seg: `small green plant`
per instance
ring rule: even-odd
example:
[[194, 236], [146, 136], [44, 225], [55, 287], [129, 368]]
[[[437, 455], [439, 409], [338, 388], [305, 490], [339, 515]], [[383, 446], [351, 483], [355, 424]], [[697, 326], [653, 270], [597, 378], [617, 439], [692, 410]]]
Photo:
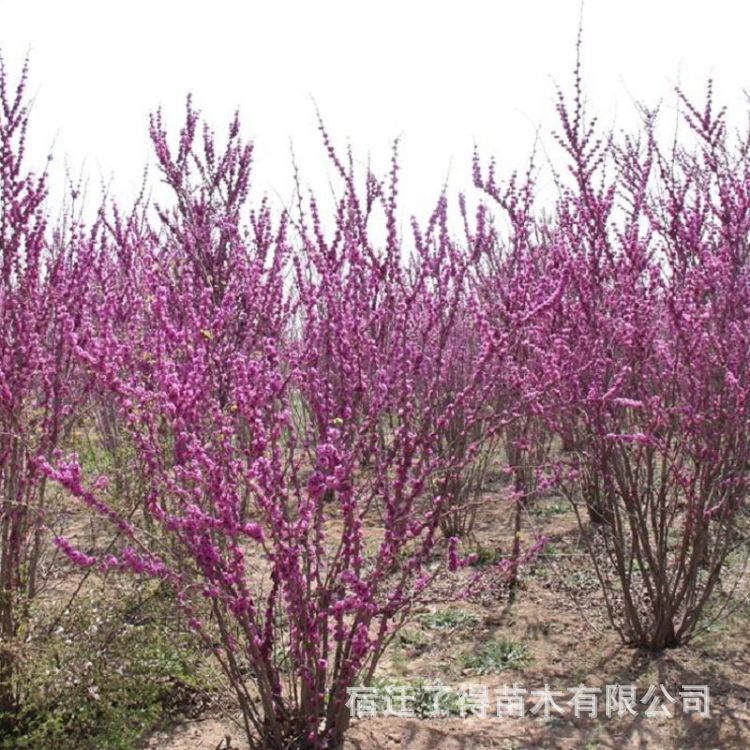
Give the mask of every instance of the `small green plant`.
[[441, 631], [452, 630], [458, 628], [472, 626], [478, 624], [478, 619], [475, 614], [466, 610], [458, 609], [446, 609], [423, 615], [419, 619], [420, 624], [428, 629]]
[[459, 694], [452, 690], [446, 691], [443, 686], [422, 679], [408, 680], [385, 678], [379, 678], [372, 681], [371, 686], [376, 689], [384, 702], [390, 698], [396, 705], [404, 696], [406, 706], [413, 711], [416, 717], [422, 719], [434, 718], [438, 715], [444, 717], [456, 717], [461, 716], [461, 700]]
[[502, 638], [483, 645], [477, 650], [464, 655], [463, 660], [464, 667], [480, 675], [493, 673], [521, 667], [530, 663], [531, 659], [527, 646], [509, 639]]
[[501, 550], [495, 547], [487, 547], [479, 543], [478, 542], [473, 552], [474, 556], [471, 565], [474, 567], [482, 567], [496, 565], [503, 557]]

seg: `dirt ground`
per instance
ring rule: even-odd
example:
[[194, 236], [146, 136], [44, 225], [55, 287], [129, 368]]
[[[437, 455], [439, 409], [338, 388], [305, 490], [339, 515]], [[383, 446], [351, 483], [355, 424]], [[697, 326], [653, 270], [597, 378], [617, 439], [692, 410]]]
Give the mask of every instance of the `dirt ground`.
[[[518, 597], [511, 606], [501, 580], [490, 573], [473, 582], [478, 568], [466, 568], [458, 578], [443, 578], [386, 655], [377, 672], [379, 686], [404, 686], [408, 693], [423, 683], [439, 684], [453, 690], [488, 691], [485, 719], [471, 714], [469, 703], [455, 704], [450, 718], [418, 718], [381, 717], [354, 719], [346, 741], [346, 750], [599, 750], [745, 750], [750, 747], [750, 661], [746, 623], [750, 605], [741, 592], [732, 613], [722, 615], [689, 644], [654, 657], [625, 646], [608, 623], [597, 581], [588, 563], [574, 514], [563, 504], [551, 498], [540, 502], [528, 516], [526, 543], [532, 542], [534, 534], [547, 534], [551, 540], [540, 558], [524, 568]], [[151, 737], [146, 747], [161, 750], [211, 750], [228, 747], [242, 749], [241, 733], [229, 715], [215, 714]], [[492, 511], [477, 522], [476, 542], [483, 554], [507, 553], [512, 535], [508, 506], [497, 493], [489, 498]], [[636, 715], [604, 715], [606, 685], [634, 685], [636, 689]], [[477, 669], [471, 657], [496, 639], [506, 639], [524, 658]], [[524, 718], [497, 716], [496, 691], [514, 684], [527, 691]], [[600, 689], [596, 718], [573, 716], [571, 690], [579, 685]], [[687, 685], [707, 685], [710, 697], [708, 716], [684, 712], [680, 690]], [[530, 712], [539, 697], [532, 694], [546, 687], [563, 695], [555, 699], [563, 713]], [[658, 702], [646, 694], [653, 685]]]

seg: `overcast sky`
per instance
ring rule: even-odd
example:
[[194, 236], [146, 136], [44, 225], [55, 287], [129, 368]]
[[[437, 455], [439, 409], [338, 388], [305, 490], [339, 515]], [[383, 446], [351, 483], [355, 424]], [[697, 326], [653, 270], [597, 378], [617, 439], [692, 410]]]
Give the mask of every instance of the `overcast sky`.
[[[176, 129], [188, 91], [207, 118], [220, 130], [235, 107], [242, 112], [245, 133], [256, 142], [256, 182], [281, 202], [291, 193], [290, 141], [293, 145], [306, 182], [318, 185], [328, 177], [316, 127], [315, 102], [338, 142], [351, 141], [357, 156], [385, 168], [392, 138], [402, 136], [402, 200], [407, 211], [425, 212], [448, 177], [454, 190], [469, 187], [471, 150], [475, 142], [505, 168], [522, 167], [538, 132], [547, 151], [555, 151], [548, 134], [554, 123], [554, 84], [570, 85], [580, 0], [460, 1], [263, 0], [130, 0], [116, 3], [99, 0], [0, 0], [0, 45], [10, 70], [17, 71], [27, 52], [31, 58], [31, 90], [34, 96], [32, 154], [39, 159], [54, 145], [55, 160], [87, 175], [94, 190], [103, 179], [123, 199], [135, 194], [148, 157], [147, 114], [161, 104]], [[584, 75], [589, 107], [609, 123], [626, 126], [633, 122], [633, 98], [653, 104], [662, 98], [674, 112], [673, 88], [678, 83], [698, 95], [710, 75], [716, 79], [718, 97], [742, 111], [743, 89], [750, 86], [750, 4], [736, 0], [587, 0], [584, 7]]]

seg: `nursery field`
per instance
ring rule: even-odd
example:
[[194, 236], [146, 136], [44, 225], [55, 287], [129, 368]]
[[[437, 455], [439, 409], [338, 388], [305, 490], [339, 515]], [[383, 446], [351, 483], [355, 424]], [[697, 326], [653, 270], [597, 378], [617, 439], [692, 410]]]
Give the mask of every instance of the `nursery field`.
[[180, 128], [172, 130], [159, 110], [147, 126], [159, 181], [158, 202], [147, 183], [133, 205], [120, 205], [105, 193], [93, 211], [82, 185], [72, 183], [59, 219], [47, 202], [55, 161], [34, 172], [28, 153], [28, 68], [15, 79], [0, 65], [0, 750], [321, 750], [407, 748], [697, 749], [750, 747], [748, 656], [750, 488], [750, 128], [734, 132], [709, 83], [701, 104], [677, 91], [681, 126], [665, 145], [656, 111], [641, 107], [641, 127], [634, 133], [606, 132], [586, 110], [579, 63], [571, 93], [557, 95], [557, 161], [545, 166], [558, 194], [550, 206], [538, 199], [541, 164], [508, 175], [477, 151], [467, 168], [472, 190], [456, 196], [441, 192], [430, 215], [405, 219], [399, 203], [399, 141], [381, 174], [334, 141], [320, 118], [320, 140], [331, 171], [331, 195], [314, 195], [295, 164], [294, 200], [287, 206], [255, 193], [252, 177], [254, 152], [237, 115], [217, 134], [188, 97]]

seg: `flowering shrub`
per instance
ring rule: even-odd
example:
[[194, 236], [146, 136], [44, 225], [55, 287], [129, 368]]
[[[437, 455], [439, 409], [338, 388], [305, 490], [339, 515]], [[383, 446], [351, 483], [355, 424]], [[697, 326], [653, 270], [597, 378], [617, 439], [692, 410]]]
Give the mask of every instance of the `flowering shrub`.
[[49, 237], [45, 212], [47, 172], [35, 176], [24, 163], [28, 113], [25, 97], [28, 70], [25, 66], [17, 86], [12, 86], [0, 57], [0, 331], [0, 504], [0, 727], [17, 711], [18, 686], [16, 679], [20, 630], [27, 622], [30, 603], [37, 594], [43, 577], [42, 564], [46, 546], [43, 532], [50, 500], [45, 476], [40, 470], [38, 457], [50, 458], [54, 449], [61, 444], [79, 416], [86, 397], [86, 384], [68, 343], [68, 336], [85, 318], [92, 240], [73, 219]]
[[562, 140], [571, 159], [577, 186], [564, 194], [559, 209], [561, 238], [567, 243], [572, 282], [563, 303], [565, 335], [570, 337], [570, 399], [575, 405], [562, 420], [574, 454], [567, 489], [583, 526], [579, 498], [596, 532], [586, 536], [611, 619], [625, 640], [657, 651], [689, 639], [736, 538], [736, 523], [747, 493], [748, 353], [747, 181], [745, 146], [734, 153], [725, 132], [723, 113], [714, 114], [710, 87], [705, 108], [701, 113], [685, 99], [686, 118], [699, 144], [694, 152], [679, 143], [671, 154], [662, 152], [654, 136], [654, 114], [646, 113], [642, 141], [626, 137], [621, 144], [596, 138], [594, 128], [584, 128], [580, 114], [580, 91], [573, 118], [561, 102]]
[[533, 559], [546, 543], [541, 537], [524, 553], [521, 538], [524, 515], [537, 495], [539, 475], [547, 469], [555, 432], [545, 419], [558, 413], [562, 405], [559, 387], [563, 379], [558, 363], [567, 353], [568, 342], [558, 335], [559, 304], [568, 282], [567, 260], [556, 244], [556, 240], [545, 223], [537, 222], [534, 214], [535, 174], [533, 158], [526, 174], [521, 178], [515, 173], [503, 184], [497, 179], [494, 161], [484, 172], [476, 152], [473, 162], [473, 183], [505, 214], [509, 228], [507, 236], [502, 235], [481, 211], [474, 240], [481, 249], [475, 283], [495, 336], [503, 336], [507, 342], [503, 364], [496, 369], [493, 392], [493, 402], [496, 413], [512, 413], [516, 418], [506, 421], [500, 440], [504, 460], [503, 471], [510, 481], [506, 494], [513, 516], [513, 539], [510, 557], [502, 563], [507, 572], [511, 600], [515, 596], [520, 564], [525, 559]]
[[[292, 254], [284, 216], [275, 226], [266, 207], [251, 215], [251, 232], [242, 229], [239, 209], [247, 193], [250, 149], [239, 142], [236, 122], [221, 154], [207, 130], [201, 147], [194, 142], [198, 115], [189, 107], [176, 156], [171, 154], [158, 116], [152, 123], [152, 136], [161, 168], [176, 197], [175, 208], [158, 211], [162, 228], [143, 234], [138, 260], [140, 266], [126, 330], [106, 323], [116, 300], [104, 292], [99, 319], [71, 337], [72, 346], [116, 404], [118, 419], [132, 440], [146, 485], [145, 527], [108, 500], [104, 477], [87, 487], [76, 459], [58, 459], [46, 472], [65, 489], [113, 522], [123, 542], [109, 554], [87, 555], [62, 536], [56, 544], [77, 565], [128, 570], [169, 582], [191, 625], [213, 651], [238, 697], [249, 743], [258, 747], [338, 747], [348, 721], [347, 686], [370, 678], [383, 651], [439, 568], [434, 565], [447, 478], [478, 451], [492, 379], [484, 376], [497, 353], [495, 345], [482, 345], [467, 362], [468, 375], [449, 400], [444, 397], [452, 359], [443, 355], [455, 342], [460, 314], [467, 315], [465, 274], [468, 262], [432, 238], [419, 244], [412, 264], [402, 264], [395, 228], [396, 161], [387, 186], [368, 174], [364, 196], [357, 191], [354, 170], [343, 166], [326, 137], [326, 144], [344, 184], [332, 237], [325, 236], [314, 200], [300, 210], [300, 252]], [[441, 433], [459, 408], [464, 416], [461, 455], [440, 452]], [[386, 246], [376, 249], [366, 224], [375, 200], [384, 205], [387, 228]], [[453, 568], [461, 564], [454, 544], [447, 559]], [[371, 525], [374, 512], [383, 519], [382, 533]], [[294, 289], [285, 288], [285, 273], [293, 270]]]

